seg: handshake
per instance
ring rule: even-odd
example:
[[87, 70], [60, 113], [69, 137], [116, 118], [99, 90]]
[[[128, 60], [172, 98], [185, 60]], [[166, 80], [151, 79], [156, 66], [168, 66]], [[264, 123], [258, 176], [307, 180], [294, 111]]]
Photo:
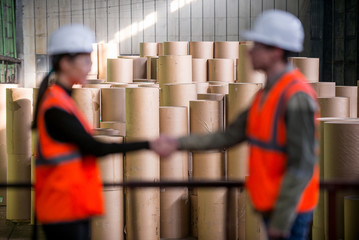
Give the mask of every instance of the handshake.
[[166, 135], [162, 135], [156, 139], [149, 142], [150, 148], [152, 150], [157, 153], [160, 157], [167, 157], [174, 153], [174, 152], [178, 150], [179, 146], [179, 143], [177, 138], [171, 137]]

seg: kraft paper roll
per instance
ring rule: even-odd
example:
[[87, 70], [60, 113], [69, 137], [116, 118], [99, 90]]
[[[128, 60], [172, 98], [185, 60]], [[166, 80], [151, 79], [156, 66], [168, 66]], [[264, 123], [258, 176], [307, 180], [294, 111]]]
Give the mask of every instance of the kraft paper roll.
[[191, 212], [191, 224], [190, 222], [191, 228], [191, 236], [196, 237], [198, 237], [198, 196], [196, 195], [191, 194], [190, 196]]
[[189, 42], [189, 55], [192, 55], [192, 58], [203, 59], [211, 59], [213, 58], [214, 50], [214, 44], [213, 42], [209, 42], [193, 41], [194, 42]]
[[357, 103], [358, 99], [357, 90], [358, 88], [355, 86], [336, 86], [335, 90], [336, 92], [336, 96], [339, 97], [345, 97], [349, 98], [350, 112], [350, 117], [353, 118], [357, 118]]
[[321, 117], [349, 117], [350, 113], [350, 111], [349, 98], [343, 97], [332, 97], [330, 98], [318, 98], [318, 100], [320, 108], [320, 113]]
[[239, 56], [239, 42], [235, 41], [223, 41], [221, 42], [214, 42], [214, 57], [217, 58], [226, 58], [236, 60]]
[[133, 60], [133, 79], [143, 79], [147, 77], [147, 59], [146, 57], [130, 56], [121, 56], [118, 58], [131, 59]]
[[237, 81], [240, 83], [260, 83], [264, 84], [266, 81], [266, 77], [264, 73], [259, 71], [254, 70], [253, 67], [250, 57], [248, 53], [250, 48], [254, 45], [253, 44], [252, 42], [241, 42], [239, 46], [239, 56], [237, 62]]
[[117, 121], [125, 123], [126, 121], [126, 88], [110, 88], [106, 89], [101, 89], [101, 113], [102, 121]]
[[[18, 88], [18, 84], [0, 84], [0, 182], [5, 183], [6, 183], [7, 175], [7, 164], [6, 145], [6, 89], [9, 88]], [[6, 189], [0, 189], [0, 196], [2, 199], [2, 201], [0, 201], [0, 205], [6, 204]]]
[[207, 60], [205, 59], [197, 59], [193, 58], [192, 61], [192, 81], [195, 82], [206, 82], [207, 80]]
[[92, 239], [97, 240], [110, 240], [114, 239], [123, 240], [124, 238], [124, 234], [123, 230], [124, 226], [124, 220], [123, 197], [123, 189], [116, 189], [106, 190], [106, 188], [103, 192], [105, 203], [105, 214], [102, 216], [93, 218], [91, 222], [91, 235]]
[[184, 106], [188, 108], [189, 106], [189, 102], [195, 100], [197, 100], [197, 91], [196, 84], [194, 83], [185, 83], [183, 84], [164, 84], [162, 88], [162, 95], [163, 101], [160, 102], [162, 102], [164, 106]]
[[157, 69], [158, 57], [147, 57], [147, 63], [146, 70], [147, 72], [146, 77], [149, 79], [157, 79]]
[[126, 136], [126, 124], [125, 122], [115, 121], [101, 121], [100, 124], [100, 128], [107, 129], [114, 129], [119, 131], [119, 135], [122, 136]]
[[133, 82], [137, 84], [155, 84], [156, 82], [156, 80], [154, 79], [134, 79]]
[[77, 89], [73, 89], [72, 96], [74, 100], [77, 104], [86, 117], [89, 123], [93, 128], [97, 128], [99, 127], [100, 119], [100, 90], [102, 89], [94, 88], [75, 88]]
[[110, 58], [117, 58], [119, 50], [118, 48], [119, 48], [118, 44], [108, 43], [99, 43], [98, 46], [98, 69], [99, 73], [98, 74], [98, 78], [102, 79], [107, 80], [107, 59]]
[[[356, 181], [359, 177], [359, 163], [357, 160], [359, 152], [358, 146], [359, 142], [358, 133], [359, 135], [359, 121], [351, 121], [341, 120], [343, 121], [328, 122], [324, 123], [324, 163], [324, 180], [343, 181]], [[336, 223], [337, 239], [344, 239], [344, 196], [351, 194], [358, 194], [358, 191], [342, 191], [336, 193]], [[328, 199], [326, 195], [324, 202], [325, 209], [328, 209]], [[326, 221], [325, 228], [326, 233], [328, 233], [329, 227]], [[328, 219], [328, 211], [325, 211], [325, 218]]]
[[91, 69], [89, 73], [89, 75], [98, 77], [98, 72], [99, 74], [98, 67], [98, 47], [96, 43], [92, 44], [92, 46], [93, 49], [91, 53], [91, 60], [92, 64]]
[[133, 80], [133, 70], [134, 68], [133, 59], [119, 58], [115, 58], [117, 59], [107, 59], [107, 82], [112, 82], [131, 83]]
[[231, 83], [234, 82], [234, 77], [233, 73], [234, 69], [233, 60], [231, 59], [208, 59], [208, 81], [218, 81]]
[[352, 240], [359, 239], [359, 232], [358, 225], [357, 225], [359, 221], [359, 198], [358, 194], [353, 196], [348, 196], [344, 197], [344, 230], [345, 232], [344, 239], [348, 240]]
[[195, 85], [196, 83], [197, 94], [204, 94], [208, 92], [209, 83], [207, 82], [196, 82]]
[[178, 42], [172, 41], [174, 42], [164, 42], [163, 45], [163, 55], [170, 55], [179, 56], [188, 55], [188, 42]]
[[139, 84], [138, 87], [144, 87], [155, 88], [159, 88], [159, 84], [148, 84], [142, 85], [144, 84]]
[[245, 222], [245, 239], [250, 239], [267, 240], [267, 236], [266, 229], [262, 220], [262, 216], [255, 212], [250, 202], [249, 196], [250, 195], [246, 194], [247, 197], [246, 202], [246, 208], [245, 213], [246, 217]]
[[293, 57], [289, 58], [289, 60], [293, 65], [299, 69], [308, 80], [310, 82], [319, 82], [319, 58], [296, 57], [295, 57]]
[[106, 84], [102, 83], [98, 84], [86, 83], [88, 84], [84, 84], [83, 87], [86, 88], [110, 88], [111, 86], [111, 84], [107, 84], [106, 82]]
[[218, 102], [214, 101], [202, 100], [195, 101], [190, 101], [190, 128], [191, 134], [207, 134], [216, 131], [220, 129], [220, 108]]
[[161, 88], [163, 84], [170, 83], [192, 83], [192, 56], [160, 56], [158, 62], [158, 81]]
[[224, 176], [224, 171], [223, 154], [222, 152], [214, 151], [205, 151], [203, 152], [193, 152], [193, 179], [198, 180], [219, 180], [223, 178]]
[[247, 201], [246, 193], [244, 189], [239, 189], [238, 192], [238, 238], [241, 239], [246, 239], [245, 235], [246, 225], [246, 199]]
[[215, 94], [209, 93], [207, 94], [198, 94], [197, 96], [198, 100], [208, 100], [217, 101], [219, 105], [219, 111], [220, 127], [219, 128], [220, 130], [224, 130], [226, 121], [226, 99], [226, 95], [222, 94]]
[[229, 92], [229, 87], [228, 83], [223, 82], [221, 83], [217, 82], [215, 83], [211, 83], [210, 81], [207, 91], [209, 93], [224, 94], [228, 94]]
[[158, 43], [158, 56], [164, 56], [165, 55], [164, 52], [164, 43]]
[[125, 84], [127, 83], [117, 83], [115, 84], [111, 84], [111, 88], [134, 88], [138, 87], [138, 84], [131, 83]]
[[316, 82], [314, 83], [310, 83], [313, 88], [316, 92], [317, 93], [317, 97], [323, 97], [328, 98], [337, 96], [336, 95], [336, 83], [334, 82]]
[[140, 57], [155, 56], [157, 56], [157, 43], [155, 42], [141, 42], [140, 45]]

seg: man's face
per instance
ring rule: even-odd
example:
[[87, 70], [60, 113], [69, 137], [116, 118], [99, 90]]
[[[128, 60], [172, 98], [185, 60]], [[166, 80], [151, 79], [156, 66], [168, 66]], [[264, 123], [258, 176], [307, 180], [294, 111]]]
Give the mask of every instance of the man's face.
[[266, 71], [273, 63], [277, 58], [276, 55], [277, 57], [276, 51], [280, 49], [278, 49], [271, 47], [269, 47], [263, 44], [256, 42], [255, 42], [253, 46], [249, 52], [251, 59], [253, 67], [256, 70], [261, 70]]

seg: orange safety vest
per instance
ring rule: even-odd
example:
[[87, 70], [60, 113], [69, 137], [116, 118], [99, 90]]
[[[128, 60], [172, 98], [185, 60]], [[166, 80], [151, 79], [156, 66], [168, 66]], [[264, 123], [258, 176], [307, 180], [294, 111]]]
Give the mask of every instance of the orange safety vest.
[[[287, 132], [285, 120], [285, 111], [290, 98], [295, 94], [299, 92], [303, 92], [309, 95], [316, 102], [316, 94], [303, 75], [296, 69], [283, 75], [265, 97], [263, 90], [258, 92], [249, 111], [246, 132], [250, 145], [249, 170], [249, 175], [246, 181], [246, 185], [250, 198], [255, 209], [259, 211], [271, 211], [274, 207], [277, 199], [280, 192], [282, 181], [286, 171], [286, 166], [288, 157], [287, 152]], [[314, 209], [317, 203], [319, 191], [319, 169], [317, 163], [314, 168], [312, 177], [302, 194], [297, 207], [297, 212], [306, 212]], [[316, 112], [317, 117], [320, 112]]]
[[76, 117], [81, 123], [87, 132], [91, 133], [91, 128], [71, 97], [59, 85], [53, 85], [46, 90], [38, 114], [38, 150], [36, 162], [35, 189], [36, 215], [39, 221], [43, 223], [51, 223], [75, 221], [88, 218], [95, 215], [100, 215], [104, 213], [103, 205], [102, 186], [100, 172], [96, 162], [96, 158], [92, 156], [83, 156], [76, 144], [60, 142], [52, 138], [47, 131], [44, 119], [44, 115], [47, 110], [51, 108], [58, 108]]

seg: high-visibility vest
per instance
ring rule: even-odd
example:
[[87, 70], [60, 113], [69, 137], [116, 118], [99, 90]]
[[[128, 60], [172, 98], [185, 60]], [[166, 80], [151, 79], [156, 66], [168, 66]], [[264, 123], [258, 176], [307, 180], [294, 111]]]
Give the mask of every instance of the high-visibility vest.
[[100, 172], [94, 156], [86, 156], [82, 155], [79, 149], [75, 144], [67, 142], [62, 142], [52, 138], [49, 134], [46, 128], [44, 117], [46, 111], [51, 108], [58, 108], [76, 117], [88, 133], [91, 133], [91, 128], [86, 119], [80, 111], [71, 97], [59, 85], [53, 85], [48, 88], [45, 93], [38, 112], [38, 149], [36, 161], [35, 186], [35, 208], [37, 219], [43, 223], [51, 223], [75, 221], [88, 218], [95, 215], [100, 215], [104, 213], [103, 205], [102, 186]]
[[[299, 92], [303, 92], [309, 95], [316, 104], [316, 94], [303, 75], [296, 69], [283, 75], [269, 91], [265, 96], [263, 90], [259, 91], [255, 97], [248, 114], [246, 132], [249, 142], [250, 147], [249, 166], [249, 175], [246, 181], [246, 185], [250, 198], [255, 209], [259, 211], [269, 211], [273, 210], [281, 189], [282, 180], [285, 175], [288, 156], [287, 151], [287, 130], [285, 120], [285, 111], [289, 101], [293, 95]], [[312, 177], [302, 194], [297, 207], [297, 212], [306, 212], [314, 209], [318, 201], [319, 187], [319, 169], [317, 164], [315, 164]], [[316, 111], [313, 120], [317, 126], [316, 117], [319, 117], [319, 111]], [[315, 132], [312, 137], [315, 137]]]

